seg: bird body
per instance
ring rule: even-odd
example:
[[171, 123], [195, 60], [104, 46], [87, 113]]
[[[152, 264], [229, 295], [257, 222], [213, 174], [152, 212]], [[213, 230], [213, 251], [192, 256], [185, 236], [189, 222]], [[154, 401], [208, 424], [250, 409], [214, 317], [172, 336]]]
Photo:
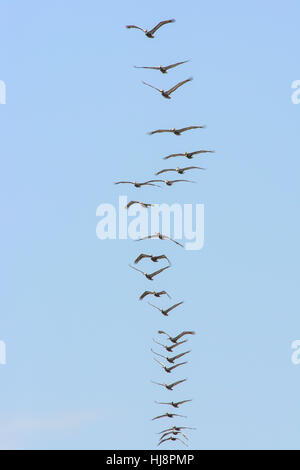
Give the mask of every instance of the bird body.
[[136, 264], [144, 258], [149, 258], [151, 261], [156, 263], [157, 262], [161, 259], [166, 259], [168, 262], [170, 266], [171, 264], [169, 260], [166, 255], [162, 254], [162, 255], [155, 256], [151, 254], [146, 254], [142, 253], [135, 259], [134, 263]]
[[166, 160], [168, 160], [167, 159], [179, 156], [183, 156], [189, 159], [192, 159], [194, 155], [198, 154], [211, 153], [215, 153], [214, 151], [210, 150], [198, 150], [200, 151], [189, 152], [179, 153], [168, 155], [162, 158]]
[[181, 182], [183, 182], [196, 183], [193, 181], [182, 179], [178, 179], [176, 180], [159, 180], [159, 181], [164, 183], [168, 186], [171, 186], [176, 183]]
[[170, 298], [171, 298], [167, 292], [165, 291], [155, 292], [157, 291], [145, 291], [139, 298], [139, 300], [143, 300], [147, 295], [152, 295], [156, 297], [160, 297], [162, 295], [166, 295]]
[[169, 405], [175, 408], [179, 408], [180, 405], [188, 402], [189, 402], [193, 401], [189, 399], [190, 400], [185, 400], [177, 402], [172, 401], [170, 402], [157, 402], [157, 401], [154, 403], [165, 405]]
[[176, 244], [182, 247], [184, 247], [185, 246], [170, 237], [166, 235], [164, 235], [159, 232], [156, 233], [151, 235], [146, 236], [136, 240], [136, 241], [140, 241], [148, 239], [159, 238], [157, 239], [163, 240], [167, 239], [172, 241]]
[[161, 362], [154, 358], [155, 361], [158, 362], [165, 371], [166, 373], [170, 373], [176, 368], [182, 365], [188, 364], [186, 363], [188, 362], [184, 362], [177, 364], [176, 364], [170, 367], [167, 366]]
[[133, 29], [131, 28], [137, 29], [143, 31], [148, 38], [154, 38], [154, 33], [161, 27], [166, 24], [175, 22], [175, 19], [171, 19], [169, 20], [165, 20], [158, 23], [155, 27], [150, 30], [144, 29], [135, 25], [126, 25], [127, 30], [128, 29]]
[[186, 83], [192, 80], [192, 77], [189, 78], [178, 83], [168, 90], [160, 89], [148, 83], [143, 81], [142, 83], [160, 92], [163, 97], [167, 99], [171, 99], [171, 96], [170, 96], [173, 92]]
[[191, 167], [180, 168], [178, 167], [174, 169], [164, 169], [157, 172], [156, 175], [159, 175], [163, 173], [173, 171], [178, 173], [179, 174], [184, 174], [185, 172], [186, 171], [194, 169], [205, 170], [204, 168], [196, 166], [189, 166]]
[[186, 381], [188, 379], [184, 379], [177, 381], [171, 384], [161, 383], [159, 383], [152, 381], [152, 383], [165, 387], [168, 390], [173, 391], [173, 388], [178, 385]]
[[166, 66], [164, 66], [160, 65], [155, 67], [141, 66], [143, 67], [134, 66], [135, 68], [142, 69], [148, 69], [157, 70], [164, 74], [166, 74], [167, 73], [169, 69], [173, 68], [188, 62], [189, 61], [183, 61], [181, 62], [177, 62], [177, 63]]
[[170, 413], [166, 412], [165, 414], [161, 415], [158, 416], [152, 419], [153, 420], [154, 420], [166, 417], [170, 418], [174, 418], [175, 416], [178, 417], [182, 417], [186, 418], [186, 416], [181, 415], [174, 413]]
[[131, 184], [135, 186], [136, 188], [140, 188], [145, 185], [160, 187], [157, 185], [152, 183], [159, 181], [160, 180], [148, 180], [150, 181], [143, 182], [139, 183], [141, 182], [132, 181], [134, 182], [128, 181], [121, 181], [115, 182], [116, 185], [123, 184]]

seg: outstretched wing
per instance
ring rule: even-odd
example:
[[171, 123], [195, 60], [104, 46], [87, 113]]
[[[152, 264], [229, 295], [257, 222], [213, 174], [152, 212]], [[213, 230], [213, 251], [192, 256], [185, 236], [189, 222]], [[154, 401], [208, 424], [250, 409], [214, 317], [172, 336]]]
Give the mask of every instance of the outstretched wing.
[[177, 402], [176, 405], [178, 406], [185, 403], [193, 401], [190, 399], [189, 400], [185, 400]]
[[135, 184], [133, 182], [127, 181], [121, 181], [113, 183], [117, 185], [120, 184]]
[[148, 303], [149, 305], [159, 310], [161, 310], [156, 306], [154, 305], [149, 302]]
[[201, 150], [199, 151], [191, 152], [190, 155], [193, 155], [207, 153], [215, 153], [215, 151], [209, 150]]
[[141, 270], [130, 265], [128, 266], [135, 270], [143, 274], [144, 274], [142, 270], [141, 272]]
[[159, 67], [155, 67], [139, 66], [134, 66], [134, 68], [141, 69], [147, 69], [160, 70], [160, 69]]
[[170, 372], [171, 371], [180, 366], [183, 365], [187, 364], [187, 362], [183, 362], [178, 364], [177, 364], [169, 368]]
[[158, 292], [159, 297], [161, 295], [167, 295], [171, 300], [171, 296], [165, 291], [162, 291]]
[[185, 335], [195, 335], [195, 331], [184, 331], [178, 335], [172, 339], [174, 339], [174, 341], [176, 341]]
[[146, 82], [142, 81], [142, 83], [160, 92], [162, 91], [158, 88]]
[[164, 417], [167, 415], [165, 414], [158, 416], [152, 419], [153, 420], [159, 419]]
[[160, 440], [160, 443], [159, 441], [158, 446], [167, 441], [171, 440], [171, 437], [168, 438]]
[[185, 171], [194, 169], [205, 170], [207, 169], [201, 167], [195, 166], [189, 166], [191, 167], [186, 167], [181, 170]]
[[175, 344], [168, 346], [168, 347], [171, 351], [178, 346], [182, 345], [183, 343], [187, 342], [187, 340], [183, 340], [183, 341], [175, 343]]
[[179, 131], [180, 133], [188, 130], [197, 129], [202, 129], [206, 127], [207, 126], [189, 126], [184, 128], [178, 129], [178, 133]]
[[178, 242], [170, 237], [166, 237], [171, 241], [172, 241], [176, 244], [182, 247], [184, 247], [184, 245]]
[[189, 351], [191, 350], [184, 352], [173, 357], [172, 360], [173, 361], [174, 361], [187, 354], [192, 351]]
[[170, 339], [171, 337], [169, 334], [162, 330], [158, 330], [158, 334], [163, 334], [169, 337]]
[[141, 31], [145, 32], [146, 31], [142, 28], [135, 25], [126, 25], [127, 30], [128, 29], [132, 29], [132, 28], [141, 30]]
[[184, 155], [183, 153], [178, 153], [176, 154], [172, 154], [164, 157], [162, 158], [166, 160], [173, 157], [181, 156], [185, 156]]
[[196, 183], [194, 181], [183, 179], [175, 179], [177, 180], [172, 180], [171, 183], [184, 182]]
[[171, 384], [170, 387], [175, 387], [175, 386], [180, 384], [186, 381], [188, 379], [183, 379], [178, 381], [177, 381]]
[[165, 267], [160, 269], [151, 274], [150, 276], [153, 277], [159, 274], [170, 267], [171, 266], [167, 266]]
[[127, 209], [131, 207], [131, 206], [135, 204], [139, 204], [139, 202], [137, 201], [130, 201], [126, 206], [125, 208]]
[[168, 309], [164, 311], [166, 312], [164, 313], [169, 313], [169, 312], [177, 307], [182, 304], [183, 304], [183, 301], [180, 302], [176, 304], [175, 304]]
[[172, 130], [168, 129], [160, 129], [153, 131], [147, 133], [150, 135], [156, 134], [157, 133], [172, 132]]
[[156, 352], [151, 348], [151, 352], [158, 356], [163, 357], [161, 358], [165, 358], [166, 357]]
[[146, 236], [136, 240], [136, 241], [140, 241], [148, 239], [154, 238], [157, 236], [155, 235], [149, 235], [147, 236]]
[[165, 169], [161, 170], [155, 174], [157, 175], [167, 172], [172, 171], [176, 171], [176, 169]]
[[163, 255], [156, 256], [156, 259], [166, 259], [169, 263], [170, 265], [171, 263], [169, 259], [168, 259], [166, 255], [162, 254]]
[[143, 300], [146, 296], [151, 294], [151, 292], [149, 291], [145, 291], [139, 298], [139, 300]]
[[175, 91], [177, 89], [186, 83], [192, 80], [192, 77], [191, 77], [187, 79], [178, 83], [166, 92], [169, 95]]
[[136, 264], [144, 258], [149, 258], [152, 256], [142, 253], [135, 259], [134, 263]]
[[184, 61], [169, 65], [169, 66], [164, 67], [166, 71], [167, 70], [168, 70], [175, 67], [188, 62], [188, 60], [186, 61]]
[[175, 19], [171, 19], [169, 20], [165, 20], [158, 23], [154, 28], [149, 31], [149, 34], [153, 35], [159, 28], [166, 24], [170, 23], [174, 23], [175, 21]]

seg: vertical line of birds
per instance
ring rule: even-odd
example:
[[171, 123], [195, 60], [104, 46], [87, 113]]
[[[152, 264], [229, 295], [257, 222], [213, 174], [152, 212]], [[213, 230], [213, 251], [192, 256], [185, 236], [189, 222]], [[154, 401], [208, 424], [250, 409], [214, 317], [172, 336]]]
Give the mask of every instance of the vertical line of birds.
[[[177, 348], [188, 342], [188, 337], [196, 333], [192, 331], [183, 331], [173, 336], [163, 330], [158, 330], [158, 334], [166, 337], [169, 343], [165, 344], [153, 338], [154, 345], [163, 349], [159, 352], [151, 348], [154, 360], [166, 374], [170, 374], [188, 364], [185, 359], [191, 350], [178, 352]], [[158, 254], [140, 253], [133, 262], [136, 265], [147, 260], [153, 263], [164, 262], [168, 264], [155, 271], [148, 273], [134, 266], [128, 265], [133, 269], [141, 273], [146, 279], [150, 281], [171, 267], [171, 262], [165, 254]], [[159, 437], [158, 446], [171, 441], [176, 441], [187, 447], [188, 441], [187, 431], [196, 429], [188, 426], [174, 425], [164, 429], [158, 433]], [[155, 401], [156, 404], [169, 407], [166, 412], [154, 417], [153, 421], [164, 419], [187, 418], [187, 416], [169, 411], [173, 409], [177, 410], [183, 405], [191, 402], [190, 397], [178, 400], [166, 401]], [[139, 189], [145, 186], [161, 187], [159, 183], [164, 183], [167, 187], [180, 182], [195, 182], [185, 179], [165, 180], [156, 178], [144, 182], [130, 181], [125, 180], [116, 182], [115, 184], [130, 184]], [[147, 82], [142, 83], [159, 92], [165, 99], [171, 99], [171, 94], [192, 80], [191, 76], [167, 90], [158, 88]], [[160, 21], [156, 26], [149, 30], [133, 25], [127, 25], [126, 29], [136, 29], [142, 31], [147, 38], [154, 38], [154, 34], [163, 26], [175, 22], [174, 19]], [[205, 154], [214, 153], [214, 150], [200, 150], [171, 154], [163, 157], [164, 160], [179, 157], [190, 159]], [[172, 133], [177, 136], [189, 130], [206, 128], [205, 126], [194, 125], [181, 128], [159, 129], [147, 133], [151, 135], [162, 133]], [[181, 175], [188, 171], [205, 169], [201, 166], [189, 166], [163, 169], [155, 173], [155, 177], [168, 172], [174, 172]], [[133, 66], [138, 69], [148, 69], [157, 70], [166, 75], [169, 70], [189, 62], [185, 60], [164, 66]], [[171, 300], [169, 293], [164, 290], [147, 290], [140, 295], [139, 300], [142, 301], [150, 296], [159, 299], [164, 296]], [[186, 382], [186, 378], [173, 381], [163, 382], [150, 381], [161, 387], [169, 392]], [[182, 300], [171, 305], [167, 308], [162, 308], [149, 302], [150, 307], [158, 311], [165, 317], [183, 304]], [[183, 245], [169, 236], [159, 232], [142, 237], [136, 241], [149, 239], [168, 240], [179, 246], [183, 247]], [[133, 200], [127, 204], [126, 209], [136, 204], [147, 210], [154, 204]]]

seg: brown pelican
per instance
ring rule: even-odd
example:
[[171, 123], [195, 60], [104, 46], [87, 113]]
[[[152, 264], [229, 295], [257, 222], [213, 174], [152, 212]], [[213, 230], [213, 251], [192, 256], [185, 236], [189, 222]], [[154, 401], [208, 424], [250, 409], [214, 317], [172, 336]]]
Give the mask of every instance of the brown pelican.
[[165, 291], [155, 292], [157, 291], [145, 291], [139, 298], [139, 300], [143, 300], [147, 295], [152, 295], [156, 297], [160, 297], [162, 295], [166, 295], [170, 298], [171, 298], [169, 294]]
[[165, 334], [169, 339], [172, 343], [177, 343], [178, 340], [185, 335], [193, 335], [196, 333], [193, 331], [184, 331], [175, 337], [172, 337], [167, 333], [161, 330], [159, 330], [158, 333], [161, 334]]
[[130, 201], [126, 206], [125, 208], [128, 209], [133, 205], [136, 204], [140, 205], [145, 208], [152, 207], [153, 205], [154, 204], [145, 203], [138, 201]]
[[150, 274], [144, 272], [130, 265], [129, 265], [131, 268], [139, 272], [144, 275], [147, 279], [153, 281], [153, 277], [159, 274], [170, 267], [171, 266], [167, 266]]
[[207, 126], [191, 126], [187, 127], [178, 129], [174, 128], [170, 129], [161, 129], [149, 132], [148, 134], [151, 135], [159, 133], [163, 133], [168, 132], [173, 133], [173, 134], [178, 136], [182, 134], [180, 133], [193, 129], [203, 129]]
[[168, 316], [168, 313], [180, 305], [183, 304], [183, 301], [180, 302], [175, 304], [169, 308], [167, 309], [163, 309], [158, 307], [154, 305], [149, 302], [147, 303], [158, 310], [163, 314], [161, 315]]
[[162, 431], [156, 434], [162, 434], [166, 432], [179, 432], [184, 429], [192, 430], [196, 430], [196, 428], [189, 427], [183, 426], [172, 426], [172, 427]]
[[170, 441], [179, 441], [186, 446], [188, 445], [181, 439], [177, 437], [171, 436], [168, 438], [162, 439], [158, 444], [158, 446], [165, 442]]
[[186, 363], [188, 362], [184, 362], [176, 364], [170, 367], [168, 367], [161, 362], [159, 361], [155, 358], [153, 359], [157, 362], [158, 362], [165, 371], [167, 373], [171, 373], [172, 371], [173, 370], [178, 367], [182, 365], [188, 364]]
[[145, 254], [143, 253], [139, 255], [134, 262], [135, 264], [139, 263], [142, 259], [147, 258], [151, 259], [152, 262], [157, 262], [161, 259], [166, 259], [171, 266], [171, 264], [169, 260], [166, 255], [162, 254], [162, 255], [155, 256], [151, 254], [152, 255]]
[[174, 436], [180, 435], [186, 439], [186, 440], [190, 440], [189, 439], [183, 432], [179, 431], [170, 431], [166, 433], [165, 433], [160, 437], [160, 441], [164, 439], [166, 437], [172, 435], [176, 435]]
[[135, 186], [136, 188], [140, 188], [145, 185], [154, 186], [159, 187], [159, 185], [153, 184], [155, 182], [159, 180], [150, 180], [146, 182], [139, 183], [135, 181], [134, 182], [128, 181], [123, 181], [115, 182], [116, 185], [121, 184], [131, 184]]
[[143, 31], [148, 38], [154, 38], [154, 33], [161, 27], [166, 24], [175, 22], [175, 19], [171, 19], [169, 20], [165, 20], [158, 23], [155, 27], [150, 30], [144, 29], [135, 25], [126, 25], [126, 28], [129, 29], [135, 28], [136, 29]]
[[168, 70], [175, 67], [188, 62], [189, 61], [183, 61], [171, 65], [165, 66], [160, 65], [157, 67], [142, 67], [134, 66], [134, 68], [143, 69], [147, 69], [158, 70], [162, 72], [164, 74], [166, 74]]
[[170, 402], [159, 402], [155, 401], [155, 403], [163, 405], [169, 405], [175, 407], [173, 408], [177, 408], [181, 405], [185, 403], [193, 401], [190, 398], [189, 400], [185, 400], [177, 402], [172, 401]]
[[171, 99], [171, 97], [170, 95], [180, 87], [186, 83], [192, 80], [192, 77], [189, 78], [178, 83], [168, 90], [160, 89], [148, 83], [143, 81], [142, 83], [156, 90], [161, 93], [162, 96], [167, 99]]
[[196, 183], [193, 181], [182, 179], [178, 179], [176, 180], [157, 180], [164, 183], [168, 186], [171, 186], [176, 183], [181, 182], [183, 182]]
[[184, 379], [177, 381], [171, 384], [162, 383], [158, 383], [153, 381], [150, 381], [153, 383], [164, 387], [168, 390], [172, 391], [174, 387], [186, 381], [188, 379]]
[[166, 417], [170, 418], [179, 417], [188, 418], [185, 416], [174, 413], [170, 413], [166, 412], [165, 414], [161, 415], [158, 416], [152, 419], [153, 420], [154, 420]]
[[156, 175], [159, 175], [163, 173], [173, 171], [178, 173], [179, 174], [184, 174], [185, 172], [186, 171], [194, 169], [204, 170], [206, 169], [201, 167], [195, 166], [189, 166], [191, 167], [180, 168], [178, 167], [174, 169], [164, 169], [157, 172]]
[[154, 339], [153, 338], [153, 342], [154, 342], [159, 345], [163, 347], [167, 352], [173, 352], [173, 349], [177, 347], [178, 346], [182, 345], [184, 343], [188, 341], [186, 340], [184, 340], [180, 342], [178, 342], [168, 346], [167, 345], [163, 345], [163, 344], [159, 342]]
[[185, 246], [175, 240], [166, 235], [164, 235], [159, 232], [156, 233], [148, 236], [146, 236], [141, 238], [136, 240], [136, 241], [140, 241], [148, 239], [159, 238], [157, 239], [163, 240], [167, 239], [172, 241], [176, 244], [182, 247], [184, 247]]
[[156, 352], [151, 348], [151, 352], [152, 352], [158, 356], [159, 356], [167, 360], [169, 363], [174, 364], [175, 361], [181, 357], [191, 352], [190, 350], [185, 352], [172, 357], [165, 356], [160, 354]]
[[162, 158], [166, 160], [173, 157], [181, 156], [184, 156], [189, 159], [192, 159], [194, 155], [198, 154], [211, 153], [215, 153], [215, 151], [209, 150], [198, 150], [200, 151], [189, 152], [173, 154], [164, 157]]

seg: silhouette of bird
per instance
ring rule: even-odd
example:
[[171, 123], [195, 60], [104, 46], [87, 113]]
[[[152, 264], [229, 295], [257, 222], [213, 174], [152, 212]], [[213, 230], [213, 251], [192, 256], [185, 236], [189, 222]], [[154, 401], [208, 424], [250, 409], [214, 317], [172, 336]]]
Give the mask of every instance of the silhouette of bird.
[[180, 302], [175, 304], [169, 308], [167, 309], [163, 309], [158, 307], [154, 305], [149, 302], [147, 303], [150, 305], [160, 311], [164, 316], [168, 316], [168, 313], [180, 305], [183, 304], [183, 301]]
[[163, 173], [173, 171], [178, 173], [179, 174], [184, 174], [185, 172], [186, 171], [194, 169], [204, 170], [206, 169], [201, 167], [195, 166], [189, 166], [191, 167], [180, 168], [178, 167], [174, 169], [164, 169], [157, 172], [156, 175], [159, 175]]
[[146, 203], [138, 201], [130, 201], [126, 206], [125, 208], [128, 209], [133, 205], [136, 204], [140, 205], [145, 208], [151, 207], [154, 205], [152, 204]]
[[139, 269], [136, 268], [130, 265], [129, 265], [131, 268], [139, 272], [144, 275], [147, 279], [153, 281], [153, 277], [154, 277], [170, 267], [171, 266], [167, 266], [156, 271], [150, 274], [144, 272]]
[[150, 30], [144, 29], [138, 26], [134, 25], [126, 25], [127, 30], [128, 29], [133, 29], [131, 28], [137, 29], [143, 31], [148, 38], [154, 38], [154, 33], [160, 28], [164, 25], [168, 24], [169, 23], [174, 23], [175, 21], [175, 19], [171, 19], [169, 20], [165, 20], [158, 23], [155, 27]]
[[166, 438], [159, 441], [158, 446], [165, 442], [170, 441], [179, 441], [186, 446], [188, 445], [181, 439], [177, 437], [171, 436], [168, 438]]
[[143, 300], [147, 295], [152, 295], [156, 297], [159, 297], [163, 295], [167, 295], [170, 299], [171, 298], [169, 294], [165, 291], [155, 292], [157, 291], [145, 291], [139, 298], [139, 300]]
[[171, 99], [171, 97], [170, 95], [180, 87], [186, 83], [190, 81], [192, 81], [192, 77], [189, 78], [178, 83], [168, 90], [160, 89], [148, 83], [143, 81], [142, 83], [156, 90], [161, 93], [162, 96], [167, 99]]
[[171, 265], [170, 261], [165, 254], [160, 255], [156, 256], [155, 256], [151, 254], [146, 254], [142, 253], [135, 259], [134, 263], [136, 264], [140, 262], [139, 261], [143, 260], [141, 259], [147, 258], [151, 259], [152, 262], [157, 262], [162, 259], [166, 259], [170, 265]]
[[196, 428], [189, 427], [183, 426], [171, 426], [173, 427], [164, 430], [156, 434], [164, 434], [166, 432], [179, 432], [184, 429], [192, 430], [196, 430]]
[[168, 390], [173, 391], [173, 388], [178, 385], [186, 381], [188, 379], [183, 379], [178, 381], [177, 381], [171, 384], [162, 383], [158, 383], [153, 381], [150, 381], [153, 383], [164, 387]]
[[148, 180], [150, 181], [140, 183], [135, 181], [131, 182], [132, 181], [123, 181], [115, 182], [116, 185], [121, 184], [131, 184], [135, 186], [136, 188], [140, 188], [145, 185], [154, 186], [158, 187], [160, 186], [152, 183], [159, 181], [157, 180]]
[[193, 401], [190, 398], [189, 400], [185, 400], [177, 402], [172, 401], [170, 402], [161, 402], [155, 401], [155, 403], [163, 405], [169, 405], [174, 407], [175, 408], [179, 408], [179, 406], [185, 403]]
[[160, 182], [162, 182], [166, 184], [167, 186], [171, 186], [176, 183], [181, 182], [183, 182], [196, 183], [193, 181], [182, 179], [178, 179], [176, 180], [160, 180]]
[[151, 67], [145, 66], [134, 66], [134, 68], [141, 69], [147, 69], [158, 70], [164, 74], [166, 74], [168, 70], [178, 66], [180, 65], [188, 62], [188, 59], [187, 61], [177, 62], [177, 63], [166, 66], [158, 65], [160, 66], [155, 67], [149, 66]]
[[170, 367], [166, 366], [166, 365], [159, 361], [155, 358], [153, 359], [157, 362], [158, 362], [165, 371], [167, 373], [171, 373], [172, 371], [173, 370], [178, 367], [182, 365], [188, 364], [186, 363], [188, 362], [184, 362], [176, 364]]
[[159, 232], [156, 233], [151, 235], [146, 236], [136, 240], [136, 241], [140, 241], [148, 239], [159, 238], [157, 239], [163, 240], [167, 239], [172, 241], [176, 244], [182, 247], [184, 247], [185, 246], [175, 240], [166, 235], [164, 235]]
[[165, 356], [160, 354], [156, 352], [151, 348], [151, 352], [152, 352], [156, 355], [161, 357], [165, 359], [170, 363], [172, 364], [178, 359], [191, 352], [190, 350], [177, 355], [172, 357]]
[[167, 159], [179, 156], [183, 156], [189, 159], [192, 159], [194, 155], [198, 154], [211, 153], [215, 153], [215, 151], [209, 150], [198, 150], [200, 151], [188, 152], [173, 154], [171, 154], [162, 158], [165, 160], [167, 160]]
[[174, 348], [176, 348], [178, 346], [182, 345], [182, 344], [187, 342], [187, 340], [184, 340], [180, 342], [175, 343], [171, 345], [165, 345], [159, 342], [152, 338], [155, 343], [161, 346], [168, 352], [172, 352]]
[[187, 127], [178, 129], [174, 128], [170, 129], [159, 129], [148, 133], [149, 135], [153, 135], [159, 133], [164, 133], [168, 132], [178, 136], [182, 134], [183, 132], [194, 129], [203, 129], [206, 127], [204, 126], [189, 126]]
[[166, 417], [170, 418], [179, 417], [187, 418], [188, 417], [178, 414], [174, 413], [170, 413], [166, 412], [165, 414], [157, 416], [151, 420], [154, 420]]
[[174, 436], [180, 435], [186, 439], [186, 440], [190, 440], [189, 439], [183, 432], [179, 431], [170, 431], [166, 433], [165, 433], [160, 437], [160, 441], [164, 439], [166, 437], [172, 435], [176, 435]]
[[172, 343], [177, 343], [178, 340], [185, 335], [193, 335], [196, 333], [193, 331], [184, 331], [175, 337], [172, 337], [167, 333], [161, 330], [159, 330], [158, 333], [161, 334], [165, 334], [169, 339]]

